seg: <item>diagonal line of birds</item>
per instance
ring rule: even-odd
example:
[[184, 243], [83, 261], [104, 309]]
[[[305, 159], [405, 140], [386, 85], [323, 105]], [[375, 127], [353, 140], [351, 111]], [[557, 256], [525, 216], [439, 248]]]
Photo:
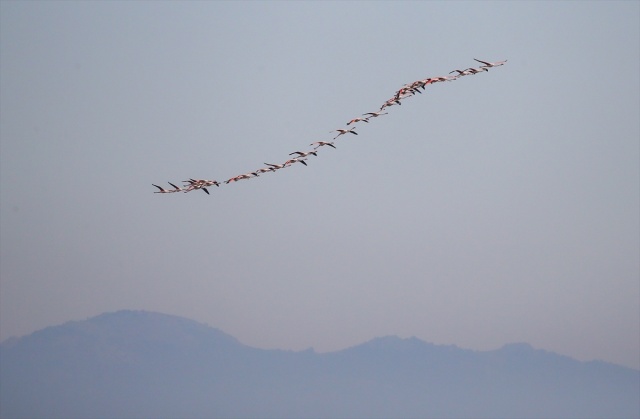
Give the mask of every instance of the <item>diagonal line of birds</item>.
[[[227, 179], [223, 183], [228, 184], [257, 177], [265, 173], [273, 172], [290, 167], [297, 163], [307, 166], [307, 160], [309, 156], [317, 157], [319, 149], [324, 146], [336, 149], [335, 140], [346, 134], [358, 135], [355, 124], [360, 123], [368, 123], [372, 119], [388, 114], [386, 109], [392, 106], [401, 105], [403, 100], [422, 93], [429, 85], [442, 82], [450, 82], [465, 76], [488, 72], [490, 68], [503, 66], [508, 60], [493, 62], [483, 61], [473, 58], [482, 65], [476, 68], [456, 69], [445, 76], [430, 77], [412, 82], [403, 86], [390, 98], [385, 101], [376, 112], [368, 112], [350, 120], [346, 125], [352, 127], [333, 130], [329, 133], [337, 133], [331, 141], [317, 141], [308, 145], [314, 148], [308, 151], [295, 151], [289, 154], [289, 159], [282, 163], [264, 163], [265, 167]], [[221, 183], [215, 180], [199, 179], [190, 179], [183, 181], [184, 186], [178, 186], [168, 181], [171, 188], [166, 188], [153, 184], [151, 184], [159, 190], [154, 192], [162, 194], [200, 190], [210, 194], [207, 188], [213, 186], [219, 187]]]

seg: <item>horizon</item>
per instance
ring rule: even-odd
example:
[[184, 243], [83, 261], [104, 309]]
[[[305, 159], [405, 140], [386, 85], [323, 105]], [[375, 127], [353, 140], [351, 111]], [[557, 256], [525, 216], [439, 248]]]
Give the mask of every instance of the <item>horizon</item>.
[[383, 335], [379, 336], [373, 336], [356, 344], [345, 347], [327, 351], [317, 351], [314, 347], [310, 347], [303, 349], [297, 349], [274, 347], [259, 347], [248, 344], [239, 339], [231, 333], [220, 328], [198, 320], [178, 315], [154, 311], [129, 309], [119, 309], [121, 310], [100, 313], [83, 319], [72, 320], [68, 320], [62, 323], [47, 326], [24, 335], [18, 336], [12, 336], [0, 341], [0, 345], [9, 343], [16, 341], [47, 329], [60, 327], [72, 323], [79, 323], [93, 320], [99, 317], [107, 317], [122, 313], [140, 313], [173, 317], [189, 321], [208, 328], [222, 333], [236, 340], [239, 344], [256, 349], [265, 350], [277, 350], [297, 353], [310, 351], [318, 355], [335, 353], [358, 347], [379, 340], [389, 338], [395, 338], [402, 341], [412, 340], [415, 339], [425, 344], [440, 347], [453, 347], [465, 351], [469, 351], [482, 353], [499, 351], [509, 347], [520, 347], [525, 346], [532, 350], [565, 357], [584, 363], [600, 362], [621, 367], [628, 368], [640, 372], [640, 369], [599, 359], [583, 360], [572, 357], [571, 355], [560, 353], [543, 348], [537, 347], [527, 342], [507, 342], [496, 348], [486, 349], [482, 350], [471, 348], [462, 347], [455, 344], [443, 344], [426, 340], [416, 336]]

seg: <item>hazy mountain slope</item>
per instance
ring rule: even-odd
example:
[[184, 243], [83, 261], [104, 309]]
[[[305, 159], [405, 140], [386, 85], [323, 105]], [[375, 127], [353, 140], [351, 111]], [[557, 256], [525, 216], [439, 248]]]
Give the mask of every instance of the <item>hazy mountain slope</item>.
[[346, 350], [325, 354], [258, 349], [249, 347], [220, 331], [187, 319], [162, 314], [137, 311], [120, 311], [44, 329], [27, 336], [0, 344], [0, 416], [6, 417], [409, 417], [640, 417], [640, 371], [600, 362], [584, 363], [522, 344], [508, 345], [497, 351], [479, 352], [429, 344], [418, 339], [378, 338]]

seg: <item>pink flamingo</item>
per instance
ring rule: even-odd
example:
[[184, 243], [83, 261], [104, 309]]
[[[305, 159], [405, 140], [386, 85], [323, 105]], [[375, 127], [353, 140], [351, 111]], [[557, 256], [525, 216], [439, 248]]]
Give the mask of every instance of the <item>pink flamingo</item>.
[[340, 136], [345, 134], [347, 133], [351, 133], [355, 135], [358, 135], [356, 131], [355, 133], [355, 127], [351, 127], [353, 128], [347, 130], [345, 129], [338, 129], [330, 132], [338, 132], [338, 136], [337, 134], [334, 138], [334, 140]]
[[313, 148], [315, 148], [316, 149], [322, 146], [329, 146], [335, 149], [336, 147], [332, 144], [335, 144], [332, 142], [320, 141], [309, 144], [312, 145], [317, 144], [317, 146]]
[[483, 64], [485, 65], [482, 67], [488, 67], [488, 68], [500, 66], [504, 65], [507, 61], [507, 60], [496, 62], [488, 62], [480, 60], [474, 58], [474, 60]]

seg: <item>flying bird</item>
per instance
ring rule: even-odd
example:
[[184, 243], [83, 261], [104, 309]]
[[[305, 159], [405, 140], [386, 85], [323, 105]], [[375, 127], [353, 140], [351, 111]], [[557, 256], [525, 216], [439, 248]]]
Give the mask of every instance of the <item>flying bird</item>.
[[284, 164], [285, 166], [289, 166], [297, 162], [301, 163], [306, 166], [307, 166], [307, 163], [303, 160], [307, 160], [306, 159], [298, 157], [298, 158], [291, 159], [286, 161]]
[[394, 96], [395, 97], [388, 99], [390, 100], [385, 101], [385, 103], [380, 107], [380, 111], [381, 111], [387, 107], [393, 106], [394, 104], [401, 105], [400, 98], [398, 98]]
[[[232, 182], [236, 182], [240, 180], [246, 179], [250, 179], [252, 176], [249, 174], [242, 174], [231, 178], [224, 182], [227, 184]], [[255, 176], [258, 176], [256, 173]]]
[[458, 77], [465, 76], [465, 75], [469, 75], [473, 74], [468, 70], [470, 69], [465, 69], [467, 70], [454, 70], [449, 73], [450, 74], [451, 74], [455, 72], [459, 73], [458, 74], [454, 76]]
[[291, 155], [297, 154], [299, 158], [300, 157], [305, 157], [309, 155], [312, 155], [317, 156], [317, 151], [314, 150], [306, 152], [296, 151], [288, 154]]
[[214, 180], [202, 180], [202, 185], [206, 187], [210, 186], [214, 186], [218, 187], [220, 186], [219, 182], [218, 182]]
[[262, 173], [271, 172], [269, 171], [273, 172], [277, 169], [272, 168], [274, 167], [271, 167], [267, 168], [262, 168], [257, 170], [256, 173]]
[[263, 163], [269, 166], [274, 170], [279, 169], [285, 168], [287, 166], [284, 164], [275, 164]]
[[442, 82], [448, 81], [452, 81], [457, 79], [457, 76], [439, 76], [441, 77], [437, 77], [431, 78], [431, 83]]
[[345, 125], [349, 125], [353, 123], [360, 122], [360, 121], [368, 123], [368, 118], [364, 118], [358, 117], [353, 119], [346, 123], [348, 124]]
[[161, 187], [157, 185], [153, 184], [151, 184], [160, 190], [153, 193], [168, 193], [177, 192], [174, 190], [168, 190]]
[[382, 115], [386, 115], [389, 113], [387, 112], [377, 111], [379, 112], [369, 112], [362, 115], [369, 115], [369, 117], [367, 119], [374, 117], [378, 117]]
[[340, 136], [345, 134], [347, 133], [351, 133], [355, 135], [359, 135], [355, 132], [355, 127], [353, 127], [349, 129], [339, 129], [329, 132], [338, 132], [338, 136], [337, 134], [334, 138], [334, 140]]
[[478, 73], [480, 73], [484, 71], [488, 72], [489, 71], [487, 67], [483, 66], [482, 67], [476, 68], [469, 68], [464, 71], [469, 71], [470, 73], [474, 75]]
[[211, 181], [203, 179], [196, 179], [190, 178], [188, 181], [182, 181], [190, 185], [185, 189], [181, 189], [186, 193], [194, 190], [201, 189], [209, 195], [210, 194], [206, 187], [214, 185], [219, 186], [218, 182], [214, 181]]
[[335, 149], [336, 147], [332, 144], [335, 144], [332, 142], [320, 141], [309, 144], [312, 145], [317, 144], [317, 146], [313, 148], [315, 148], [316, 149], [322, 146], [329, 146]]
[[507, 60], [496, 62], [490, 62], [479, 60], [474, 58], [474, 60], [483, 64], [485, 65], [482, 67], [490, 67], [488, 68], [500, 66], [504, 65], [507, 61]]

